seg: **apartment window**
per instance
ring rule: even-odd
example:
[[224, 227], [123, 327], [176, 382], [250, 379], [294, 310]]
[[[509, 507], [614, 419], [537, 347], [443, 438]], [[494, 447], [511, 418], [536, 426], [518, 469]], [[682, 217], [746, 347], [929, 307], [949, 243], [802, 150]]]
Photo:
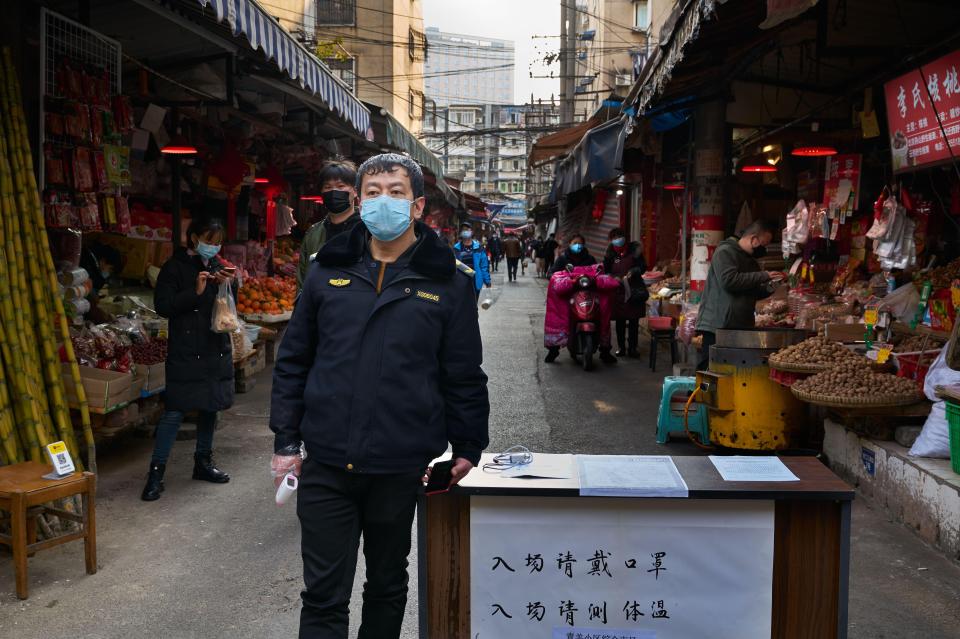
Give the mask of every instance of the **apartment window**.
[[423, 118], [424, 110], [424, 94], [418, 90], [410, 89], [408, 97], [408, 109], [409, 117], [414, 121], [418, 121]]
[[515, 171], [520, 170], [520, 161], [518, 160], [513, 160], [513, 170]]
[[426, 59], [427, 45], [426, 37], [424, 33], [410, 27], [408, 35], [408, 54], [411, 60], [416, 61], [423, 61]]
[[650, 21], [649, 0], [634, 0], [634, 28], [646, 31], [650, 25]]
[[476, 120], [474, 111], [453, 111], [450, 118], [456, 123], [461, 125], [470, 126], [474, 125]]
[[505, 193], [507, 193], [509, 189], [509, 183], [507, 182], [499, 182], [497, 186], [499, 191]]
[[350, 87], [351, 92], [356, 92], [356, 59], [352, 58], [345, 60], [330, 58], [323, 61], [329, 68], [334, 76], [340, 79]]
[[317, 26], [335, 26], [356, 25], [356, 0], [317, 0], [316, 10], [317, 12]]

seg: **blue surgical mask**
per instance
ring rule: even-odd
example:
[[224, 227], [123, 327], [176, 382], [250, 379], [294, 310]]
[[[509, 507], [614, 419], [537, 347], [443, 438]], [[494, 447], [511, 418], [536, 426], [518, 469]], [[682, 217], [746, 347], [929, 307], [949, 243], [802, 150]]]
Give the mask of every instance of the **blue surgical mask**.
[[461, 233], [461, 237], [464, 239], [471, 239], [473, 235], [472, 231], [466, 230]]
[[221, 251], [221, 246], [208, 244], [199, 240], [195, 251], [205, 260], [209, 260], [216, 256]]
[[622, 247], [624, 246], [626, 242], [625, 238], [621, 237], [617, 238], [612, 241], [613, 246], [618, 247]]
[[410, 213], [413, 202], [409, 200], [391, 197], [387, 194], [363, 200], [361, 204], [361, 219], [374, 238], [386, 242], [392, 241], [402, 235], [409, 227], [412, 221]]
[[111, 276], [111, 271], [101, 270], [100, 274], [104, 280], [109, 280]]
[[575, 254], [579, 254], [582, 250], [583, 249], [583, 245], [579, 243], [574, 243], [570, 245], [570, 251]]

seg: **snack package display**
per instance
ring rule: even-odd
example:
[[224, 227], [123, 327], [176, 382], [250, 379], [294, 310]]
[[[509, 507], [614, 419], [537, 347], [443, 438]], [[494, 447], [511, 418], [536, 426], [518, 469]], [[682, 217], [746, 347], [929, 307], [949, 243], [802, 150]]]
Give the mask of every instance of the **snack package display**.
[[215, 302], [211, 320], [211, 330], [217, 333], [232, 333], [240, 329], [240, 324], [230, 284], [227, 281], [220, 284]]

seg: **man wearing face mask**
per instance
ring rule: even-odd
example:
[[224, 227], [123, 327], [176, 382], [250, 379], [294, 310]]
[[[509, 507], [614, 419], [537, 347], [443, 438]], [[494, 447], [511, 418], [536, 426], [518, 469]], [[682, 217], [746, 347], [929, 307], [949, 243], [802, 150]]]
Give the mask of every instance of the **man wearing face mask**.
[[[276, 435], [271, 470], [277, 481], [291, 470], [300, 475], [296, 509], [300, 518], [305, 587], [300, 622], [300, 639], [347, 639], [349, 606], [361, 534], [367, 569], [358, 639], [398, 639], [407, 597], [407, 565], [415, 506], [429, 462], [451, 446], [454, 463], [451, 485], [456, 484], [477, 464], [488, 441], [489, 406], [473, 280], [442, 239], [421, 221], [425, 204], [423, 176], [419, 166], [408, 157], [388, 153], [368, 159], [357, 171], [362, 223], [327, 243], [317, 255], [277, 355], [273, 381], [270, 426]], [[308, 453], [301, 462], [300, 444]]]
[[698, 368], [703, 371], [709, 367], [709, 349], [716, 341], [716, 331], [722, 329], [748, 329], [754, 326], [755, 305], [758, 300], [769, 296], [785, 276], [782, 272], [763, 272], [757, 260], [766, 255], [766, 247], [772, 240], [776, 228], [764, 220], [757, 220], [750, 224], [743, 232], [740, 238], [732, 237], [725, 240], [716, 248], [712, 258], [698, 316], [696, 328], [702, 339]]
[[475, 282], [475, 295], [478, 300], [480, 292], [484, 286], [491, 288], [490, 266], [486, 251], [479, 242], [473, 239], [473, 234], [471, 224], [463, 223], [460, 228], [460, 234], [461, 240], [454, 245], [454, 249], [457, 260], [472, 269]]
[[324, 244], [340, 234], [349, 232], [360, 221], [360, 216], [356, 214], [355, 203], [357, 196], [355, 188], [356, 174], [356, 166], [350, 161], [333, 161], [326, 164], [319, 175], [323, 205], [327, 212], [326, 218], [321, 222], [312, 226], [305, 235], [301, 245], [297, 276], [298, 288], [302, 288], [311, 263]]
[[549, 273], [551, 276], [555, 273], [566, 269], [568, 264], [575, 267], [582, 266], [588, 266], [596, 264], [596, 258], [587, 250], [584, 235], [576, 234], [571, 237], [567, 250], [558, 257], [550, 269]]

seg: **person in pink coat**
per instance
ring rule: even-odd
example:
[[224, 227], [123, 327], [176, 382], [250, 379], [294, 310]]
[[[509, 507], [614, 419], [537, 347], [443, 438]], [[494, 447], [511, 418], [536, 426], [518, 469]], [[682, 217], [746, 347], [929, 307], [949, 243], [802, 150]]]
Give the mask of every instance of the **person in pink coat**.
[[614, 277], [604, 274], [602, 265], [594, 264], [574, 267], [572, 273], [565, 270], [556, 271], [551, 277], [547, 293], [546, 311], [544, 329], [544, 345], [549, 350], [544, 362], [550, 363], [556, 360], [562, 348], [567, 346], [571, 330], [571, 308], [569, 300], [577, 278], [583, 275], [595, 276], [600, 302], [600, 342], [599, 349], [601, 361], [614, 364], [617, 360], [612, 353], [610, 323], [612, 308], [612, 292], [619, 288], [620, 284]]

